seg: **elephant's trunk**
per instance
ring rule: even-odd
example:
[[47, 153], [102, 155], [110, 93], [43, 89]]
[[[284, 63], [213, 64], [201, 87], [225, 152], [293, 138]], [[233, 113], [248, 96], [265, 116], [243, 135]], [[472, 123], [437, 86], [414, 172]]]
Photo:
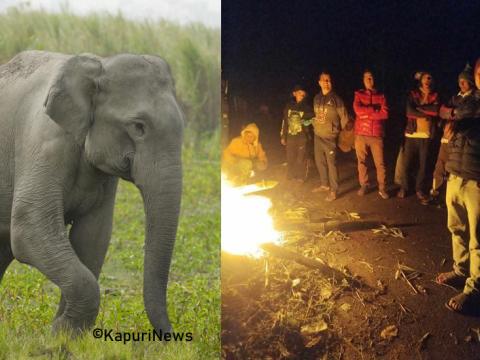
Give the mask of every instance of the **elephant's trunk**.
[[182, 170], [181, 165], [170, 165], [168, 166], [158, 166], [156, 170], [140, 176], [135, 175], [135, 182], [143, 196], [146, 217], [145, 238], [144, 279], [144, 302], [148, 318], [156, 331], [171, 332], [171, 326], [168, 316], [166, 294], [170, 265], [177, 229], [181, 198], [182, 186]]

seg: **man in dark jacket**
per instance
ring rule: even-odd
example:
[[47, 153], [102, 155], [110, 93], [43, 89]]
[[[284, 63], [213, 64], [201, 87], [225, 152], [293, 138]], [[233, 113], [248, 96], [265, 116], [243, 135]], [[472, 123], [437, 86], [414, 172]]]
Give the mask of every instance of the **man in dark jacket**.
[[287, 160], [287, 179], [292, 179], [303, 182], [305, 178], [305, 164], [304, 166], [306, 147], [309, 135], [308, 123], [314, 116], [312, 107], [307, 101], [307, 94], [304, 88], [297, 84], [293, 89], [292, 94], [294, 99], [287, 104], [284, 109], [283, 114], [281, 133], [280, 132], [282, 145], [286, 146]]
[[321, 90], [314, 98], [314, 106], [315, 118], [313, 119], [314, 137], [314, 148], [315, 160], [320, 177], [320, 186], [314, 189], [313, 192], [322, 191], [330, 191], [325, 201], [332, 201], [336, 199], [338, 188], [338, 172], [336, 164], [336, 142], [341, 129], [346, 128], [350, 128], [354, 125], [350, 121], [343, 101], [333, 90], [331, 76], [329, 72], [324, 71], [320, 74], [318, 82]]
[[453, 271], [438, 274], [436, 281], [441, 284], [445, 284], [457, 287], [463, 287], [463, 291], [450, 299], [446, 304], [447, 308], [453, 311], [466, 314], [470, 314], [480, 306], [480, 59], [478, 59], [474, 71], [475, 83], [477, 88], [472, 96], [465, 102], [455, 108], [441, 110], [451, 114], [450, 119], [454, 121], [453, 136], [448, 144], [448, 159], [446, 165], [446, 169], [450, 174], [447, 185], [446, 201], [448, 213], [448, 227], [452, 235], [453, 261], [454, 259]]
[[405, 198], [408, 192], [409, 183], [408, 178], [409, 173], [412, 162], [417, 158], [419, 163], [416, 178], [415, 188], [417, 197], [423, 205], [428, 205], [429, 198], [425, 193], [425, 182], [428, 151], [434, 128], [434, 119], [438, 116], [439, 104], [439, 98], [438, 93], [433, 90], [433, 80], [432, 75], [428, 72], [418, 72], [415, 76], [419, 86], [410, 92], [407, 98], [406, 111], [407, 122], [405, 132], [405, 137], [397, 158], [395, 173], [395, 183], [401, 186], [397, 194], [398, 198]]
[[453, 134], [454, 121], [451, 120], [451, 111], [456, 108], [461, 107], [463, 103], [470, 101], [470, 97], [472, 96], [474, 87], [475, 87], [471, 68], [468, 64], [458, 76], [458, 84], [460, 91], [455, 95], [450, 98], [447, 104], [441, 107], [439, 115], [442, 120], [443, 129], [443, 133], [433, 175], [432, 188], [430, 192], [433, 200], [439, 197], [439, 190], [442, 186], [444, 182], [446, 174], [445, 166], [448, 155], [447, 149], [449, 140], [452, 138]]
[[388, 110], [385, 96], [374, 88], [374, 78], [371, 71], [365, 70], [363, 74], [363, 81], [365, 88], [355, 92], [353, 107], [356, 115], [355, 124], [355, 147], [358, 163], [358, 171], [360, 187], [357, 193], [360, 196], [365, 195], [369, 187], [368, 170], [366, 165], [366, 161], [369, 147], [372, 154], [377, 173], [377, 179], [379, 190], [379, 195], [384, 199], [388, 199], [389, 195], [386, 191], [386, 175], [383, 150], [384, 124], [388, 117]]

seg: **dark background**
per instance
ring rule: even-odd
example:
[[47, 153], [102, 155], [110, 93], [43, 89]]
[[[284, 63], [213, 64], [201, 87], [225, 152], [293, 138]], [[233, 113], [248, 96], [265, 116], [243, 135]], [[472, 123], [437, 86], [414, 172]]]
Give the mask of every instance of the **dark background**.
[[[267, 132], [280, 126], [282, 108], [289, 99], [291, 89], [297, 82], [306, 86], [311, 100], [319, 90], [317, 82], [319, 73], [324, 67], [331, 71], [335, 90], [345, 101], [350, 109], [354, 91], [362, 86], [362, 70], [370, 67], [376, 75], [376, 87], [385, 92], [391, 109], [390, 128], [403, 125], [405, 94], [415, 85], [413, 74], [419, 70], [431, 71], [442, 99], [446, 99], [457, 92], [457, 76], [468, 61], [473, 66], [480, 53], [480, 2], [473, 1], [295, 1], [286, 2], [261, 0], [222, 1], [222, 78], [228, 80], [229, 100], [236, 99], [231, 109], [231, 136], [235, 135], [242, 124], [254, 121], [259, 107], [263, 103], [269, 106], [274, 124]], [[243, 112], [238, 113], [237, 99], [246, 104]]]

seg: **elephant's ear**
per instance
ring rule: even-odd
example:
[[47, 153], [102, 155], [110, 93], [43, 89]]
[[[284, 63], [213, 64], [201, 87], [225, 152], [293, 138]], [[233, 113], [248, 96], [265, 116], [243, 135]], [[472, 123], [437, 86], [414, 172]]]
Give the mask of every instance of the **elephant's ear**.
[[102, 71], [102, 65], [100, 61], [91, 57], [85, 56], [74, 56], [64, 63], [55, 79], [53, 81], [44, 104], [45, 108], [46, 114], [66, 131], [72, 135], [78, 144], [83, 145], [88, 131], [93, 121], [94, 105], [94, 100], [97, 90], [97, 79], [100, 75]]

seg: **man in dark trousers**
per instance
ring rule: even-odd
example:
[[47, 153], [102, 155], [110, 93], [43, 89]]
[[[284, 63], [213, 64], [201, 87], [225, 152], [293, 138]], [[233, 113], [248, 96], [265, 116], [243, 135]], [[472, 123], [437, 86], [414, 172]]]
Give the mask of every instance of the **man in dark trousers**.
[[324, 191], [329, 191], [325, 201], [332, 201], [336, 199], [339, 185], [338, 182], [338, 170], [336, 164], [336, 147], [337, 139], [341, 129], [346, 128], [352, 129], [353, 124], [350, 120], [343, 101], [333, 90], [331, 75], [328, 71], [324, 71], [320, 74], [318, 82], [321, 90], [314, 98], [314, 107], [315, 117], [312, 123], [314, 130], [314, 150], [315, 160], [320, 177], [320, 186], [314, 189], [313, 192]]
[[409, 174], [412, 163], [418, 159], [418, 169], [416, 175], [416, 181], [415, 188], [417, 197], [423, 205], [428, 205], [430, 197], [425, 194], [425, 183], [428, 153], [435, 126], [435, 120], [438, 115], [439, 105], [439, 95], [433, 88], [433, 78], [430, 72], [422, 71], [415, 74], [415, 78], [418, 82], [418, 87], [410, 91], [407, 98], [406, 107], [406, 115], [407, 121], [404, 136], [404, 140], [399, 152], [397, 159], [395, 171], [395, 183], [401, 186], [396, 196], [403, 199], [407, 196], [409, 188]]
[[284, 108], [283, 115], [281, 133], [281, 144], [286, 146], [287, 160], [287, 179], [303, 182], [305, 178], [305, 167], [304, 163], [305, 157], [306, 147], [309, 135], [307, 126], [308, 122], [314, 116], [312, 106], [307, 101], [307, 94], [304, 88], [300, 85], [296, 85], [292, 92], [293, 100], [288, 103]]

